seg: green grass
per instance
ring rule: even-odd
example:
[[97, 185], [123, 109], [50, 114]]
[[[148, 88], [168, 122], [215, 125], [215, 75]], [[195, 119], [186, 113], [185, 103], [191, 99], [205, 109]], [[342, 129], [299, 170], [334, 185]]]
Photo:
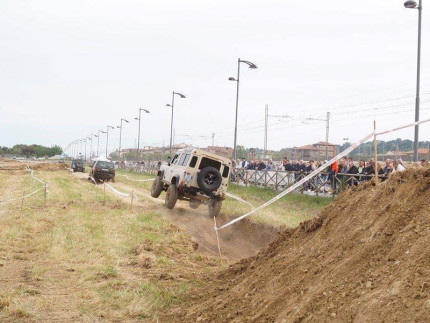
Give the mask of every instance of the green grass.
[[[296, 227], [302, 222], [313, 217], [324, 207], [331, 203], [333, 199], [314, 196], [310, 196], [302, 194], [291, 193], [251, 216], [251, 219], [259, 223], [270, 224], [276, 226], [281, 226]], [[230, 184], [228, 191], [232, 194], [238, 196], [247, 201], [256, 207], [271, 199], [281, 192], [268, 188], [247, 186], [247, 187]], [[251, 210], [250, 206], [239, 202], [228, 197], [224, 202], [223, 207], [223, 212], [231, 216], [238, 216]]]

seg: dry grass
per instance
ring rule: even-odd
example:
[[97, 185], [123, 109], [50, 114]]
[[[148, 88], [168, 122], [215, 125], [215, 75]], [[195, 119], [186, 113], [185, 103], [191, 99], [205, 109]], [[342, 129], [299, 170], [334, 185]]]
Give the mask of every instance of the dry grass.
[[[221, 266], [217, 259], [201, 255], [194, 251], [191, 237], [174, 226], [157, 212], [157, 208], [149, 201], [139, 201], [131, 213], [128, 204], [108, 193], [105, 205], [102, 190], [84, 180], [77, 179], [74, 175], [66, 172], [40, 172], [36, 174], [50, 184], [47, 207], [43, 208], [43, 192], [39, 193], [25, 200], [23, 214], [20, 214], [20, 201], [8, 203], [0, 202], [0, 228], [0, 279], [2, 286], [0, 293], [0, 321], [21, 321], [34, 320], [38, 321], [109, 320], [137, 320], [147, 318], [155, 319], [159, 311], [177, 302], [188, 289], [207, 280], [210, 274]], [[0, 174], [0, 200], [21, 195], [24, 189], [28, 192], [38, 186], [27, 173], [11, 174], [3, 170]]]

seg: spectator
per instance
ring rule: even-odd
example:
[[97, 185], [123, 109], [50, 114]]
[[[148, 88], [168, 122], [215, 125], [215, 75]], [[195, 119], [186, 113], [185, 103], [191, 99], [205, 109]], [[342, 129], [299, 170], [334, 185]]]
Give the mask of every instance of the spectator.
[[365, 165], [365, 161], [364, 160], [360, 160], [359, 163], [358, 170], [358, 174], [364, 174]]
[[347, 172], [349, 174], [357, 174], [359, 173], [358, 168], [359, 167], [355, 166], [353, 161], [351, 157], [349, 160], [349, 168]]
[[283, 161], [283, 165], [284, 171], [293, 171], [293, 167], [291, 163], [290, 165], [290, 161], [288, 159], [284, 158]]
[[392, 170], [393, 174], [395, 172], [402, 172], [406, 170], [404, 166], [402, 164], [402, 160], [400, 159], [398, 159], [393, 162], [393, 172]]
[[312, 160], [310, 160], [306, 168], [306, 172], [310, 173], [311, 172], [315, 170], [316, 168], [314, 164], [314, 161]]
[[276, 166], [275, 165], [271, 159], [269, 159], [266, 167], [266, 170], [276, 170]]
[[[370, 176], [374, 174], [375, 172], [374, 167], [372, 166], [370, 161], [369, 161], [365, 163], [365, 167], [363, 173], [364, 175], [368, 175]], [[366, 179], [370, 179], [370, 177], [366, 177]]]
[[266, 168], [266, 164], [261, 160], [259, 160], [257, 166], [256, 164], [256, 169], [259, 170], [265, 170]]
[[385, 166], [378, 171], [378, 175], [381, 177], [382, 181], [384, 181], [392, 171], [391, 159], [387, 159], [385, 163]]
[[347, 174], [349, 170], [349, 168], [345, 158], [341, 158], [339, 162], [339, 173], [342, 173]]
[[422, 159], [420, 163], [420, 166], [425, 167], [427, 166], [427, 161], [424, 159]]
[[247, 169], [248, 163], [248, 161], [244, 158], [242, 158], [241, 167], [243, 169]]
[[253, 160], [251, 160], [248, 165], [246, 169], [249, 170], [255, 170], [255, 164]]
[[306, 166], [303, 160], [300, 160], [298, 168], [298, 171], [302, 172], [306, 172]]

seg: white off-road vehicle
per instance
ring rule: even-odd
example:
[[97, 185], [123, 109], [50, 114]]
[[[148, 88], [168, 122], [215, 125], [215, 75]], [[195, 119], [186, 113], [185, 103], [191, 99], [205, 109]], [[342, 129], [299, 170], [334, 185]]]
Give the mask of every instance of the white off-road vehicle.
[[232, 167], [232, 163], [230, 159], [213, 154], [203, 150], [191, 148], [179, 149], [172, 160], [166, 165], [161, 166], [151, 188], [151, 196], [156, 198], [159, 197], [162, 191], [166, 191], [165, 202], [165, 206], [170, 209], [173, 209], [178, 199], [189, 201], [190, 207], [196, 209], [201, 204], [206, 204], [209, 208], [209, 216], [213, 217], [219, 214], [228, 186], [229, 178]]

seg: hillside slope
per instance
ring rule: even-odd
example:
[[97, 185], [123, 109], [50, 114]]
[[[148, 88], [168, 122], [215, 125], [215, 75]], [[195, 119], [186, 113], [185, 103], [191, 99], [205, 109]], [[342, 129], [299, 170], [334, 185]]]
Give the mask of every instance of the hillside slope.
[[318, 217], [304, 223], [298, 228], [285, 231], [256, 256], [239, 262], [220, 274], [211, 285], [195, 291], [177, 308], [168, 313], [167, 320], [172, 321], [242, 322], [246, 321], [273, 322], [323, 321], [357, 322], [383, 321], [390, 322], [430, 322], [430, 169], [393, 174], [386, 182], [376, 186], [371, 182], [349, 190], [324, 209]]

